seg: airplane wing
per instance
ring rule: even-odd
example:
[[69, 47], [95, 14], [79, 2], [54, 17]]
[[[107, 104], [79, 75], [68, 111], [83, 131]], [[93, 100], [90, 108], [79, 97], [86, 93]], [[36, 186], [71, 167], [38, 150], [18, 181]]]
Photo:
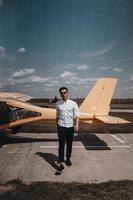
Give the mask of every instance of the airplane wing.
[[24, 109], [31, 111], [37, 112], [43, 114], [45, 113], [45, 108], [39, 107], [26, 102], [24, 102], [14, 99], [8, 98], [10, 99], [6, 99], [6, 103], [11, 106], [13, 106]]
[[42, 116], [38, 116], [36, 117], [30, 117], [22, 119], [19, 119], [13, 122], [7, 123], [0, 125], [0, 129], [4, 129], [11, 128], [18, 126], [19, 126], [29, 123], [39, 121], [44, 119], [44, 117]]
[[33, 122], [47, 118], [52, 119], [50, 118], [55, 118], [56, 114], [56, 113], [55, 109], [47, 108], [38, 107], [38, 106], [25, 102], [18, 100], [16, 96], [16, 99], [8, 95], [8, 97], [5, 97], [6, 95], [4, 94], [4, 98], [3, 98], [7, 105], [26, 110], [42, 114], [40, 116], [32, 117], [28, 117], [20, 119], [16, 119], [15, 121], [5, 122], [7, 123], [0, 124], [0, 129], [14, 128], [12, 127], [23, 125], [27, 123]]
[[23, 94], [19, 93], [15, 93], [11, 92], [8, 93], [4, 92], [0, 92], [0, 101], [6, 101], [7, 98], [10, 98], [18, 100], [25, 102], [33, 98], [33, 97]]
[[9, 97], [4, 99], [6, 100], [5, 101], [7, 105], [22, 109], [29, 111], [36, 112], [36, 113], [40, 113], [41, 115], [42, 116], [28, 118], [15, 120], [16, 121], [5, 123], [7, 124], [0, 124], [0, 129], [8, 127], [13, 127], [24, 124], [31, 122], [36, 121], [43, 119], [55, 119], [56, 117], [56, 110], [52, 108], [43, 108], [26, 102], [20, 101], [20, 100]]

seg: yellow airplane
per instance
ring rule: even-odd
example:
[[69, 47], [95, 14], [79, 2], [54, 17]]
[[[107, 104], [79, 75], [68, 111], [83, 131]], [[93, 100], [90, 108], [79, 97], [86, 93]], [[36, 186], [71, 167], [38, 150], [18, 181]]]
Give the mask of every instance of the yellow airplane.
[[[79, 109], [80, 111], [80, 121], [91, 124], [94, 123], [102, 123], [113, 124], [130, 123], [130, 122], [124, 119], [116, 117], [110, 116], [108, 114], [110, 110], [110, 104], [113, 94], [116, 85], [117, 79], [109, 78], [99, 78], [96, 83], [90, 92], [81, 105]], [[11, 116], [13, 111], [13, 108], [18, 109], [24, 109], [30, 111], [35, 112], [36, 116], [34, 117], [21, 118], [17, 119], [17, 116], [14, 121], [10, 116], [8, 121], [3, 123], [0, 119], [0, 129], [7, 129], [12, 128], [32, 122], [33, 122], [44, 119], [47, 120], [55, 120], [56, 116], [56, 109], [50, 108], [44, 108], [33, 105], [27, 102], [26, 101], [30, 99], [30, 97], [22, 94], [16, 93], [9, 93], [1, 92], [0, 95], [0, 101], [2, 106], [0, 106], [0, 116], [1, 120], [6, 114]], [[12, 107], [12, 112], [11, 110]]]

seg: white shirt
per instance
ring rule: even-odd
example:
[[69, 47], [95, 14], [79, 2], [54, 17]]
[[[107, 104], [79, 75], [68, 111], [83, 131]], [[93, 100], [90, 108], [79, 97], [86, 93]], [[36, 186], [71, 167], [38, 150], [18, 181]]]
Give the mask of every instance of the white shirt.
[[80, 116], [79, 113], [79, 111], [77, 103], [69, 99], [65, 100], [67, 101], [61, 100], [59, 100], [56, 104], [56, 118], [58, 118], [58, 125], [62, 127], [73, 127], [74, 125], [74, 120], [75, 118]]

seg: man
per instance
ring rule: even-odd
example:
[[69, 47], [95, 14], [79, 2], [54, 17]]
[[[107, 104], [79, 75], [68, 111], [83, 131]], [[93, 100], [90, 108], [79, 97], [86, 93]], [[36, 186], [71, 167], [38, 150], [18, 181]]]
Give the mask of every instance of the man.
[[59, 88], [60, 96], [63, 98], [57, 102], [56, 105], [56, 117], [57, 123], [58, 137], [59, 143], [58, 154], [59, 158], [58, 163], [60, 164], [59, 169], [60, 172], [64, 171], [64, 165], [63, 167], [64, 158], [64, 154], [65, 142], [66, 144], [66, 164], [67, 166], [71, 166], [72, 164], [71, 159], [70, 161], [72, 150], [72, 146], [74, 131], [78, 131], [79, 129], [79, 111], [77, 103], [69, 99], [69, 97], [68, 88], [64, 87]]

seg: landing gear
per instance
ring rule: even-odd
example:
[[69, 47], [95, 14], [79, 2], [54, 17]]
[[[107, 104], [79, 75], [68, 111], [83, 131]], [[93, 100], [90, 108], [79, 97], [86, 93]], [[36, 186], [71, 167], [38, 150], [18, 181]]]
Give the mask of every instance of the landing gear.
[[18, 132], [22, 127], [23, 126], [18, 126], [10, 129], [13, 131], [10, 133], [14, 134], [18, 133]]

